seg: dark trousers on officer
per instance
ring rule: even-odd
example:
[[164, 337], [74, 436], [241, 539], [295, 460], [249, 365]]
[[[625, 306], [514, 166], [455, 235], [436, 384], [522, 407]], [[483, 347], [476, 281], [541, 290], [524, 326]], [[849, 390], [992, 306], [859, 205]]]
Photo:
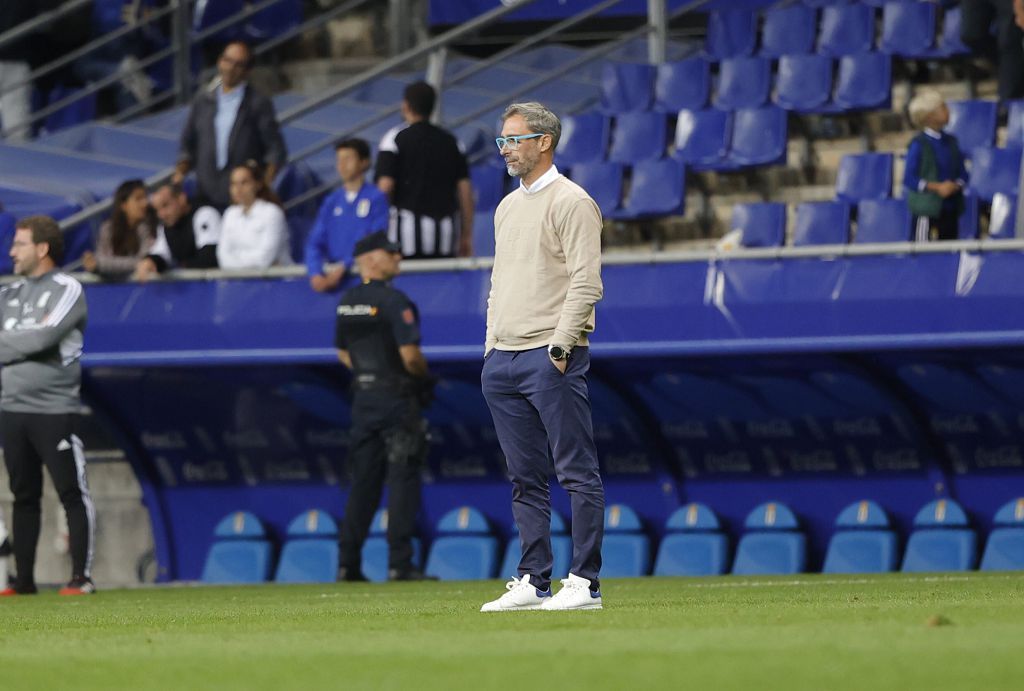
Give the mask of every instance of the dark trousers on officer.
[[400, 574], [412, 570], [413, 544], [416, 517], [420, 505], [421, 469], [426, 452], [426, 438], [418, 404], [410, 397], [386, 390], [356, 391], [353, 404], [349, 462], [352, 475], [352, 483], [340, 537], [340, 566], [354, 572], [361, 570], [361, 551], [382, 495], [385, 475], [389, 481], [387, 537], [389, 548], [389, 570]]
[[598, 588], [604, 520], [604, 494], [596, 451], [586, 374], [589, 369], [589, 348], [577, 347], [572, 352], [564, 375], [550, 361], [546, 348], [517, 351], [492, 350], [486, 358], [482, 372], [482, 389], [493, 418], [498, 439], [506, 460], [513, 485], [513, 513], [520, 532], [522, 555], [518, 570], [520, 577], [529, 574], [541, 589], [547, 589], [552, 574], [553, 562], [550, 534], [550, 476], [553, 470], [560, 484], [570, 495], [573, 550], [570, 572], [590, 580], [594, 589]]
[[41, 500], [43, 489], [43, 466], [47, 468], [67, 516], [73, 576], [90, 576], [94, 537], [95, 513], [87, 485], [84, 452], [81, 442], [74, 432], [77, 416], [70, 414], [47, 414], [4, 412], [0, 416], [0, 432], [3, 438], [4, 458], [14, 498], [12, 528], [13, 545], [19, 590], [34, 588], [34, 565], [41, 524]]

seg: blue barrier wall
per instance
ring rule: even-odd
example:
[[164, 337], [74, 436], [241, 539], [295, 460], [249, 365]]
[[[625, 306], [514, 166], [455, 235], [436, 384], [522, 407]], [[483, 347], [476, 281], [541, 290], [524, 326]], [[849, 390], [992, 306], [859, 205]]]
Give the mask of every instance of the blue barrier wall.
[[[982, 530], [1000, 504], [1024, 493], [1024, 333], [1019, 312], [1024, 286], [1018, 279], [1024, 258], [1018, 251], [776, 260], [747, 260], [611, 265], [604, 269], [606, 295], [598, 311], [591, 380], [596, 435], [609, 499], [634, 506], [655, 535], [673, 509], [689, 500], [705, 501], [722, 515], [734, 537], [751, 507], [769, 498], [790, 503], [811, 535], [811, 568], [819, 568], [836, 513], [861, 497], [875, 499], [890, 511], [904, 536], [918, 507], [938, 495], [959, 499]], [[315, 505], [341, 515], [347, 489], [345, 458], [348, 420], [347, 375], [335, 361], [331, 343], [335, 297], [313, 294], [303, 278], [88, 286], [90, 321], [86, 344], [85, 398], [118, 435], [142, 483], [153, 521], [162, 578], [197, 578], [215, 522], [231, 509], [251, 509], [280, 534], [292, 516]], [[397, 282], [422, 308], [425, 353], [443, 378], [429, 416], [432, 438], [422, 523], [425, 533], [451, 507], [469, 502], [482, 510], [505, 536], [511, 534], [510, 491], [479, 383], [488, 274], [487, 269], [404, 274]], [[568, 498], [556, 489], [555, 506], [568, 516]]]

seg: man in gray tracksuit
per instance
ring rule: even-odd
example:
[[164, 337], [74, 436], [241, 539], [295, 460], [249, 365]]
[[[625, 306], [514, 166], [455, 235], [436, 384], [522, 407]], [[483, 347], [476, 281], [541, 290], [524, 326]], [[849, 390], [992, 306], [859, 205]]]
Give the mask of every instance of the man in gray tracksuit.
[[0, 432], [14, 501], [12, 533], [17, 579], [2, 595], [35, 594], [34, 563], [40, 528], [43, 465], [47, 468], [67, 515], [72, 563], [72, 580], [60, 592], [65, 595], [89, 594], [95, 590], [90, 578], [95, 518], [93, 505], [88, 491], [83, 447], [74, 430], [80, 409], [81, 356], [87, 312], [83, 288], [76, 279], [56, 269], [63, 257], [63, 234], [56, 222], [48, 216], [32, 216], [18, 221], [11, 251], [15, 273], [23, 278], [0, 289]]

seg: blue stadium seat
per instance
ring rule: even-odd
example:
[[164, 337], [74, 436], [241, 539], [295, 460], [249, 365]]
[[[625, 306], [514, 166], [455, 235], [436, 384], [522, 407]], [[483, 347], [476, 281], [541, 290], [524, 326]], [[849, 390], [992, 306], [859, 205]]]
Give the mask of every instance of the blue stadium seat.
[[877, 108], [885, 106], [891, 102], [891, 56], [883, 53], [868, 52], [842, 57], [839, 61], [836, 89], [833, 100], [836, 105], [845, 109], [856, 109]]
[[843, 5], [848, 4], [848, 0], [803, 0], [803, 4], [809, 7], [818, 9], [838, 5]]
[[611, 504], [606, 507], [605, 514], [604, 539], [602, 547], [602, 563], [601, 576], [607, 578], [644, 576], [650, 572], [650, 542], [636, 513], [632, 508], [621, 504]]
[[997, 193], [1016, 195], [1021, 159], [1021, 148], [1005, 148], [977, 147], [971, 153], [971, 174], [968, 186], [969, 192], [990, 203]]
[[710, 68], [707, 59], [696, 57], [674, 62], [668, 62], [658, 66], [655, 84], [655, 110], [673, 113], [683, 109], [701, 109], [707, 104], [710, 85]]
[[494, 219], [493, 212], [479, 212], [474, 214], [473, 233], [473, 254], [478, 257], [487, 256], [494, 256], [495, 250], [494, 225]]
[[1017, 498], [1004, 505], [996, 514], [993, 522], [995, 527], [989, 535], [980, 565], [980, 570], [989, 571], [1024, 570], [1024, 498]]
[[756, 108], [766, 103], [771, 88], [771, 62], [769, 58], [755, 57], [724, 58], [720, 63], [714, 105], [719, 108], [727, 110], [734, 110], [742, 108]]
[[437, 524], [437, 531], [440, 535], [431, 546], [426, 565], [426, 573], [442, 580], [465, 580], [494, 578], [498, 564], [498, 541], [482, 513], [472, 507], [464, 506], [447, 512]]
[[858, 244], [870, 243], [907, 242], [911, 239], [911, 215], [905, 199], [866, 199], [857, 204], [857, 230], [853, 241]]
[[945, 7], [941, 31], [932, 55], [936, 57], [948, 58], [961, 55], [968, 55], [971, 49], [964, 44], [961, 37], [962, 13], [960, 5]]
[[965, 240], [971, 240], [978, 239], [979, 231], [979, 205], [978, 200], [975, 196], [968, 194], [963, 195], [964, 204], [964, 208], [958, 222], [958, 239]]
[[602, 111], [615, 115], [635, 111], [644, 111], [650, 108], [653, 98], [656, 69], [654, 65], [629, 63], [606, 62], [603, 67], [601, 83], [602, 102]]
[[475, 196], [475, 210], [480, 211], [493, 211], [505, 195], [505, 185], [508, 175], [505, 166], [500, 167], [486, 162], [470, 166], [470, 176]]
[[836, 179], [836, 198], [841, 201], [856, 202], [866, 199], [883, 199], [891, 196], [893, 179], [893, 155], [889, 153], [846, 154], [841, 160]]
[[666, 523], [666, 534], [660, 544], [655, 562], [653, 574], [657, 576], [710, 576], [723, 574], [726, 570], [728, 553], [728, 541], [714, 512], [704, 504], [692, 503], [675, 510]]
[[761, 46], [759, 52], [762, 56], [778, 58], [785, 55], [811, 52], [814, 48], [817, 28], [816, 10], [801, 4], [792, 4], [787, 6], [769, 9], [764, 13], [761, 34]]
[[867, 5], [856, 3], [848, 5], [836, 5], [823, 8], [821, 14], [821, 23], [818, 36], [817, 53], [835, 57], [856, 54], [871, 50], [874, 39], [874, 11]]
[[775, 104], [785, 109], [806, 112], [816, 112], [825, 109], [831, 97], [833, 81], [833, 68], [832, 59], [826, 56], [810, 54], [786, 55], [779, 58], [777, 71], [776, 88], [774, 99]]
[[620, 115], [616, 118], [608, 160], [615, 162], [629, 164], [663, 157], [665, 152], [667, 123], [665, 114], [655, 112], [633, 112]]
[[975, 147], [991, 147], [995, 144], [996, 126], [998, 105], [996, 101], [973, 100], [947, 102], [950, 115], [950, 119], [945, 131], [957, 137], [959, 149], [968, 157]]
[[773, 105], [754, 109], [742, 109], [735, 112], [734, 116], [729, 157], [730, 162], [739, 166], [763, 165], [784, 162], [786, 154], [787, 134], [787, 112]]
[[622, 195], [623, 181], [623, 165], [616, 163], [600, 163], [579, 164], [573, 167], [571, 173], [571, 179], [585, 189], [598, 205], [603, 216], [610, 217], [619, 207]]
[[683, 213], [684, 207], [685, 191], [684, 167], [674, 159], [644, 161], [635, 165], [632, 169], [630, 191], [620, 210], [613, 214], [613, 218], [626, 220]]
[[1024, 100], [1007, 101], [1007, 112], [1006, 145], [1009, 148], [1024, 146]]
[[748, 10], [739, 9], [737, 10], [724, 10], [710, 13], [708, 19], [707, 36], [705, 46], [705, 52], [712, 58], [718, 60], [752, 54], [756, 43], [757, 25], [757, 17], [755, 13]]
[[992, 239], [1016, 239], [1016, 215], [1018, 199], [1016, 195], [997, 193], [993, 197], [991, 207], [988, 237]]
[[976, 557], [976, 533], [970, 528], [965, 512], [954, 500], [940, 499], [928, 503], [919, 511], [914, 520], [914, 530], [908, 541], [901, 571], [908, 572], [961, 571], [974, 568]]
[[708, 169], [715, 170], [732, 167], [728, 160], [732, 126], [732, 114], [715, 108], [700, 110], [682, 110], [678, 113], [674, 144], [675, 148], [673, 155], [675, 159], [698, 170]]
[[225, 516], [217, 525], [214, 532], [214, 542], [209, 551], [203, 569], [201, 579], [204, 583], [217, 584], [242, 583], [258, 583], [267, 581], [271, 572], [271, 546], [264, 527], [258, 518], [250, 512], [238, 511]]
[[13, 270], [13, 264], [10, 253], [16, 229], [15, 227], [17, 219], [13, 214], [5, 211], [0, 211], [0, 274], [10, 274]]
[[885, 3], [882, 16], [882, 33], [879, 43], [879, 51], [907, 58], [923, 58], [933, 54], [936, 29], [935, 3], [927, 2], [906, 2], [898, 0]]
[[339, 560], [338, 525], [328, 512], [316, 509], [311, 509], [294, 518], [289, 524], [287, 530], [287, 541], [282, 549], [274, 581], [286, 583], [314, 583], [335, 582], [337, 574]]
[[743, 247], [777, 247], [783, 244], [786, 226], [786, 207], [785, 203], [767, 202], [738, 204], [733, 206], [730, 224], [730, 230], [739, 230], [742, 234], [741, 243]]
[[[552, 511], [551, 518], [551, 543], [553, 559], [551, 578], [556, 579], [564, 578], [568, 575], [571, 564], [572, 552], [572, 542], [567, 532], [567, 528], [563, 518], [556, 511]], [[522, 554], [518, 531], [514, 526], [513, 537], [509, 540], [498, 576], [504, 578], [514, 576], [518, 577], [518, 567]]]
[[797, 206], [793, 238], [793, 246], [845, 244], [849, 240], [850, 208], [848, 203], [840, 201], [804, 202]]
[[562, 119], [562, 135], [556, 151], [556, 165], [570, 167], [578, 163], [586, 163], [604, 160], [609, 140], [610, 122], [606, 115], [596, 112], [590, 112], [579, 115], [569, 116]]
[[776, 502], [767, 502], [753, 509], [745, 520], [746, 533], [740, 539], [732, 571], [735, 575], [750, 575], [791, 574], [803, 572], [806, 564], [806, 536], [800, 531], [795, 515], [786, 505]]
[[[362, 572], [370, 582], [385, 582], [388, 578], [389, 564], [388, 560], [389, 550], [387, 539], [387, 526], [388, 516], [387, 509], [381, 508], [375, 514], [370, 527], [369, 535], [361, 551], [361, 560]], [[413, 553], [412, 564], [416, 569], [420, 566], [422, 558], [422, 541], [415, 536], [412, 540]]]
[[832, 536], [827, 550], [823, 569], [823, 573], [876, 573], [893, 571], [897, 564], [897, 535], [890, 528], [890, 521], [884, 509], [873, 501], [863, 500], [847, 506], [838, 516], [836, 522], [837, 532]]

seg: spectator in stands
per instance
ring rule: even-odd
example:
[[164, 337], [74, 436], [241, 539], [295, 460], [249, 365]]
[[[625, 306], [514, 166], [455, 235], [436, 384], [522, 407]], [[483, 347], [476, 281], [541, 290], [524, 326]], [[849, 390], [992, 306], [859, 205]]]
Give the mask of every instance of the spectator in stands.
[[[32, 131], [28, 121], [30, 116], [32, 83], [27, 80], [39, 54], [36, 41], [31, 35], [0, 46], [0, 124], [4, 138], [10, 141], [19, 141], [27, 139]], [[28, 0], [3, 0], [0, 4], [0, 36], [34, 17], [39, 10], [35, 2]]]
[[150, 216], [145, 186], [142, 180], [135, 179], [124, 182], [115, 191], [112, 202], [113, 212], [110, 218], [101, 226], [95, 252], [86, 251], [82, 257], [83, 267], [88, 271], [95, 272], [108, 279], [122, 279], [130, 277], [139, 261], [148, 255], [154, 240], [153, 225]]
[[914, 97], [909, 104], [909, 114], [912, 124], [923, 131], [911, 141], [907, 152], [903, 183], [911, 212], [914, 216], [915, 237], [917, 241], [926, 241], [934, 237], [940, 240], [957, 240], [959, 217], [964, 208], [963, 193], [968, 177], [956, 137], [943, 131], [949, 120], [948, 107], [940, 94], [933, 90], [924, 90]]
[[961, 40], [976, 54], [990, 59], [997, 68], [999, 99], [1004, 101], [1024, 97], [1024, 33], [1019, 23], [1015, 21], [1015, 0], [961, 0]]
[[[343, 186], [327, 197], [323, 203], [305, 246], [305, 262], [310, 278], [311, 287], [318, 292], [331, 291], [339, 285], [353, 259], [352, 255], [355, 244], [363, 237], [375, 231], [386, 231], [388, 227], [388, 201], [382, 192], [366, 181], [366, 173], [370, 165], [370, 150], [367, 141], [358, 138], [342, 140], [336, 147], [336, 166]], [[327, 263], [337, 264], [332, 270], [324, 270]]]
[[195, 98], [181, 137], [180, 153], [174, 178], [179, 183], [190, 170], [196, 170], [198, 205], [210, 205], [222, 211], [230, 204], [229, 179], [232, 170], [249, 160], [254, 160], [264, 166], [266, 186], [271, 186], [277, 171], [287, 158], [286, 148], [271, 100], [258, 92], [247, 82], [253, 59], [250, 48], [244, 42], [234, 41], [225, 47], [217, 63], [219, 77]]
[[221, 215], [212, 207], [206, 206], [193, 210], [181, 184], [167, 182], [156, 189], [150, 196], [150, 203], [160, 223], [157, 227], [156, 238], [148, 256], [139, 261], [135, 270], [134, 279], [143, 281], [170, 268], [182, 268], [205, 269], [218, 267], [216, 251], [220, 236]]
[[453, 135], [429, 121], [436, 99], [435, 90], [423, 81], [406, 86], [401, 107], [405, 123], [388, 131], [380, 142], [375, 175], [378, 187], [389, 197], [392, 204], [389, 237], [402, 245], [404, 257], [415, 258], [466, 256], [472, 255], [473, 197], [467, 162]]
[[257, 163], [252, 161], [235, 167], [230, 173], [230, 191], [233, 204], [225, 211], [222, 221], [220, 238], [216, 252], [219, 266], [224, 269], [263, 269], [271, 266], [292, 264], [289, 247], [289, 235], [285, 215], [267, 184], [263, 172]]
[[[495, 213], [495, 255], [487, 306], [482, 388], [513, 485], [512, 511], [520, 533], [522, 555], [517, 572], [500, 598], [482, 605], [481, 612], [527, 609], [597, 609], [601, 607], [599, 576], [604, 515], [604, 491], [599, 469], [586, 376], [589, 366], [588, 334], [594, 330], [594, 307], [604, 294], [601, 276], [601, 213], [586, 191], [560, 174], [552, 161], [562, 130], [558, 117], [539, 102], [511, 104], [503, 113], [503, 126], [497, 143], [510, 175], [520, 177], [520, 187], [502, 200]], [[560, 591], [552, 597], [550, 587], [553, 559], [550, 535], [550, 475], [552, 468], [571, 499], [573, 553], [570, 571]]]

